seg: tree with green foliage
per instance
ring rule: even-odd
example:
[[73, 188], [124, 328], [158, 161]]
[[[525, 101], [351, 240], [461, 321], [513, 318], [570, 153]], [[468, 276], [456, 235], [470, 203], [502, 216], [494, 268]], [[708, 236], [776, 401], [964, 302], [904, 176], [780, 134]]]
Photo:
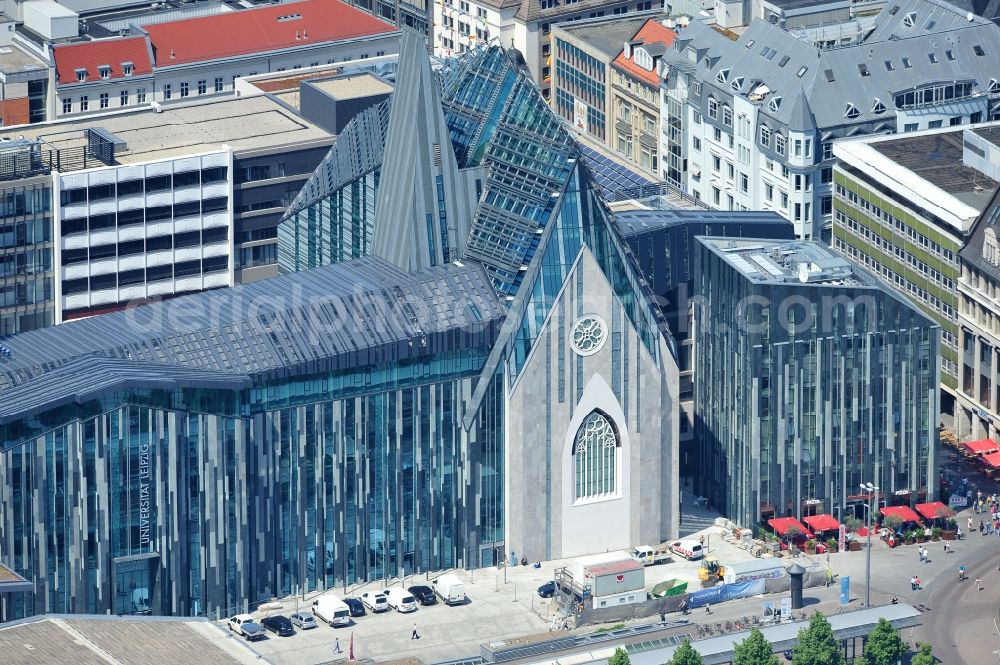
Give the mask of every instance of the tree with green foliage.
[[793, 665], [846, 665], [844, 655], [839, 643], [834, 636], [830, 622], [821, 614], [817, 612], [812, 617], [808, 626], [800, 631], [798, 637], [798, 643], [793, 650]]
[[864, 653], [871, 665], [894, 665], [903, 659], [908, 650], [898, 633], [887, 620], [881, 617], [869, 635], [864, 649]]
[[911, 660], [911, 665], [934, 665], [937, 663], [937, 659], [932, 655], [932, 644], [925, 642], [918, 645], [918, 652]]
[[690, 640], [685, 640], [674, 653], [668, 665], [705, 665], [701, 656], [691, 645]]
[[735, 645], [733, 665], [777, 665], [778, 661], [773, 652], [773, 648], [759, 629], [753, 628], [747, 638]]
[[626, 650], [618, 646], [608, 662], [608, 665], [630, 665], [630, 660]]

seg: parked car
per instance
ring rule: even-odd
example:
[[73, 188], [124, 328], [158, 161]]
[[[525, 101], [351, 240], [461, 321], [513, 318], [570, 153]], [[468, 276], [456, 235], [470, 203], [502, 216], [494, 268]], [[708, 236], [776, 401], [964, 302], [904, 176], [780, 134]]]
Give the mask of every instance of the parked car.
[[392, 608], [401, 613], [413, 612], [417, 610], [417, 605], [414, 597], [407, 591], [401, 588], [391, 588], [384, 591], [388, 605]]
[[293, 613], [289, 618], [292, 624], [303, 630], [308, 629], [315, 628], [317, 625], [313, 616], [311, 614], [301, 613]]
[[280, 636], [285, 637], [294, 635], [295, 631], [292, 623], [287, 617], [280, 615], [274, 615], [263, 618], [260, 623], [264, 628]]
[[431, 605], [436, 604], [437, 600], [433, 590], [427, 586], [420, 585], [410, 587], [406, 590], [422, 605]]
[[538, 587], [537, 592], [540, 597], [545, 598], [553, 598], [555, 591], [555, 585], [554, 581], [549, 581]]
[[246, 624], [256, 623], [250, 614], [238, 614], [240, 615], [235, 615], [227, 620], [227, 626], [229, 630], [238, 634], [243, 634], [243, 626]]
[[383, 592], [379, 592], [369, 591], [361, 595], [361, 600], [367, 608], [376, 613], [387, 611], [389, 607], [386, 596]]
[[366, 614], [365, 606], [359, 598], [348, 598], [343, 601], [348, 605], [351, 617], [356, 617], [365, 616]]
[[262, 639], [266, 636], [264, 629], [260, 624], [256, 623], [251, 615], [247, 614], [234, 615], [234, 616], [227, 620], [229, 630], [243, 636], [246, 640], [251, 641]]

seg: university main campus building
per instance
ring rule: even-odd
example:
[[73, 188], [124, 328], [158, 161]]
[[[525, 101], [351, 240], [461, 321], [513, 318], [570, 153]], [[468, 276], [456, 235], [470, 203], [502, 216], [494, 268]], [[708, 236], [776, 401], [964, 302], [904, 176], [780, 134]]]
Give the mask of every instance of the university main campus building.
[[405, 37], [394, 96], [359, 115], [342, 133], [279, 226], [279, 278], [190, 295], [0, 339], [0, 560], [33, 583], [34, 591], [8, 595], [1, 606], [5, 619], [46, 612], [225, 615], [271, 597], [417, 572], [490, 565], [508, 556], [551, 559], [660, 541], [677, 533], [677, 363], [663, 320], [594, 187], [572, 139], [537, 91], [516, 52], [496, 46], [478, 49], [434, 72], [419, 40]]

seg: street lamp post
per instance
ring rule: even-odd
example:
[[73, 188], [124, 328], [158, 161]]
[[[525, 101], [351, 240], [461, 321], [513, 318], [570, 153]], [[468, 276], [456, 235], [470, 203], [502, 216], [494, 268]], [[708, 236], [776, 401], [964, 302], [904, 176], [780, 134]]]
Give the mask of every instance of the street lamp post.
[[871, 547], [871, 535], [873, 520], [873, 512], [874, 508], [872, 502], [880, 488], [870, 483], [861, 483], [861, 490], [869, 492], [869, 500], [866, 506], [868, 514], [867, 526], [866, 581], [866, 593], [865, 606], [869, 608], [871, 604], [870, 595]]

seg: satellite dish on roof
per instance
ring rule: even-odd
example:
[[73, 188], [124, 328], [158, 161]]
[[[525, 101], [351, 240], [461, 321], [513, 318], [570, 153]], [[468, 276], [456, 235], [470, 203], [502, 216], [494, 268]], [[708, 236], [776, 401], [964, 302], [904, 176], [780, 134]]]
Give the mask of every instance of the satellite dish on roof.
[[967, 13], [966, 18], [969, 22], [973, 21], [975, 16], [973, 12], [972, 13], [971, 11]]

